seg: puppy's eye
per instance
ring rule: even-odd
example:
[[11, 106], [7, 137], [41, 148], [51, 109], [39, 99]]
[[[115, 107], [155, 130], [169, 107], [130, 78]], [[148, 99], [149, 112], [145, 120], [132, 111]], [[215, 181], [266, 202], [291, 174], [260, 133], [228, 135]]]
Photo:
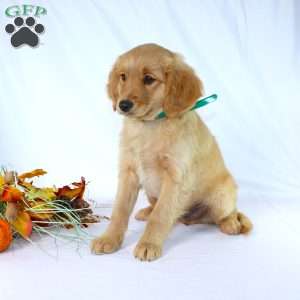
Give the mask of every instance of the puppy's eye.
[[143, 79], [144, 84], [147, 85], [151, 85], [156, 79], [149, 75], [145, 75]]
[[120, 75], [120, 79], [123, 81], [126, 81], [126, 74], [125, 73], [121, 73]]

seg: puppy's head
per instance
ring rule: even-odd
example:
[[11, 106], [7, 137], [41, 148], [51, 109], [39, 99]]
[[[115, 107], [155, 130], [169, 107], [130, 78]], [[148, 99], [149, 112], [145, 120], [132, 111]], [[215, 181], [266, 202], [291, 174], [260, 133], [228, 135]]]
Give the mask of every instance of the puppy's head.
[[146, 44], [137, 47], [125, 53], [118, 58], [110, 73], [107, 86], [108, 94], [113, 103], [113, 109], [124, 115], [143, 120], [153, 120], [159, 112], [165, 111], [169, 118], [175, 117], [189, 109], [202, 94], [203, 88], [202, 83], [195, 74], [192, 68], [185, 63], [180, 56], [164, 48], [154, 44]]

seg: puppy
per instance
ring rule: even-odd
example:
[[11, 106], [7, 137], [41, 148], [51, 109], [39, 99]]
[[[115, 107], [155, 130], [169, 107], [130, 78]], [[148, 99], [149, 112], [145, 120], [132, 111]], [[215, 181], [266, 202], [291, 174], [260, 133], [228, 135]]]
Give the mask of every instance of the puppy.
[[[123, 129], [121, 133], [119, 178], [118, 189], [110, 223], [104, 234], [92, 242], [92, 251], [97, 254], [114, 252], [120, 248], [128, 225], [128, 221], [138, 196], [139, 190], [143, 188], [149, 200], [149, 206], [137, 213], [136, 218], [140, 220], [147, 220], [146, 228], [134, 251], [134, 256], [143, 261], [151, 261], [161, 256], [163, 244], [174, 224], [179, 221], [186, 224], [207, 223], [217, 224], [222, 232], [229, 234], [248, 233], [252, 227], [250, 220], [236, 209], [237, 185], [225, 165], [218, 146], [213, 136], [195, 111], [188, 111], [203, 94], [203, 85], [191, 67], [187, 65], [179, 55], [155, 44], [145, 44], [132, 49], [118, 58], [110, 73], [107, 88], [108, 94], [112, 101], [114, 110], [125, 116]], [[167, 114], [166, 118], [158, 120], [154, 119], [162, 110]]]

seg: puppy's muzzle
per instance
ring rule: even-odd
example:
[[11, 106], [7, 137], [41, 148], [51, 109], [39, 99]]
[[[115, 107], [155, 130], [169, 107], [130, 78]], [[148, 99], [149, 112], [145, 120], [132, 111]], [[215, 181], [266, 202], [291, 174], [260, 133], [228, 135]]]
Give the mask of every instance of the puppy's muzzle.
[[131, 110], [134, 104], [131, 100], [127, 99], [123, 99], [125, 100], [121, 100], [119, 104], [119, 107], [122, 111], [127, 113], [128, 112]]

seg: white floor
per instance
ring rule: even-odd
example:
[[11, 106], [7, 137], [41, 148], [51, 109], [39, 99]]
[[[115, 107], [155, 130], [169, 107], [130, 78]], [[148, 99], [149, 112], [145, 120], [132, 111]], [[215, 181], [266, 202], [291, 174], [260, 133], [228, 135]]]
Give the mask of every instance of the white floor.
[[[62, 299], [82, 300], [91, 299], [205, 299], [213, 300], [240, 299], [246, 300], [261, 299], [282, 299], [295, 300], [300, 298], [300, 241], [299, 237], [300, 231], [296, 223], [299, 216], [300, 207], [298, 199], [278, 202], [274, 199], [250, 199], [245, 195], [240, 198], [240, 208], [250, 216], [254, 224], [254, 231], [248, 236], [231, 237], [223, 234], [213, 226], [196, 225], [192, 226], [177, 225], [165, 245], [162, 258], [152, 263], [136, 261], [132, 254], [133, 249], [144, 227], [144, 223], [131, 220], [127, 237], [121, 250], [114, 254], [99, 256], [91, 255], [87, 245], [80, 245], [78, 249], [76, 244], [62, 245], [56, 246], [52, 239], [46, 238], [39, 241], [39, 245], [55, 256], [51, 257], [40, 249], [26, 242], [18, 242], [7, 252], [0, 255], [0, 299], [10, 300], [17, 299], [41, 299], [45, 300]], [[92, 235], [102, 232], [108, 223], [104, 222], [89, 228]], [[99, 208], [98, 213], [109, 215], [110, 209]], [[141, 199], [139, 207], [144, 204]]]

